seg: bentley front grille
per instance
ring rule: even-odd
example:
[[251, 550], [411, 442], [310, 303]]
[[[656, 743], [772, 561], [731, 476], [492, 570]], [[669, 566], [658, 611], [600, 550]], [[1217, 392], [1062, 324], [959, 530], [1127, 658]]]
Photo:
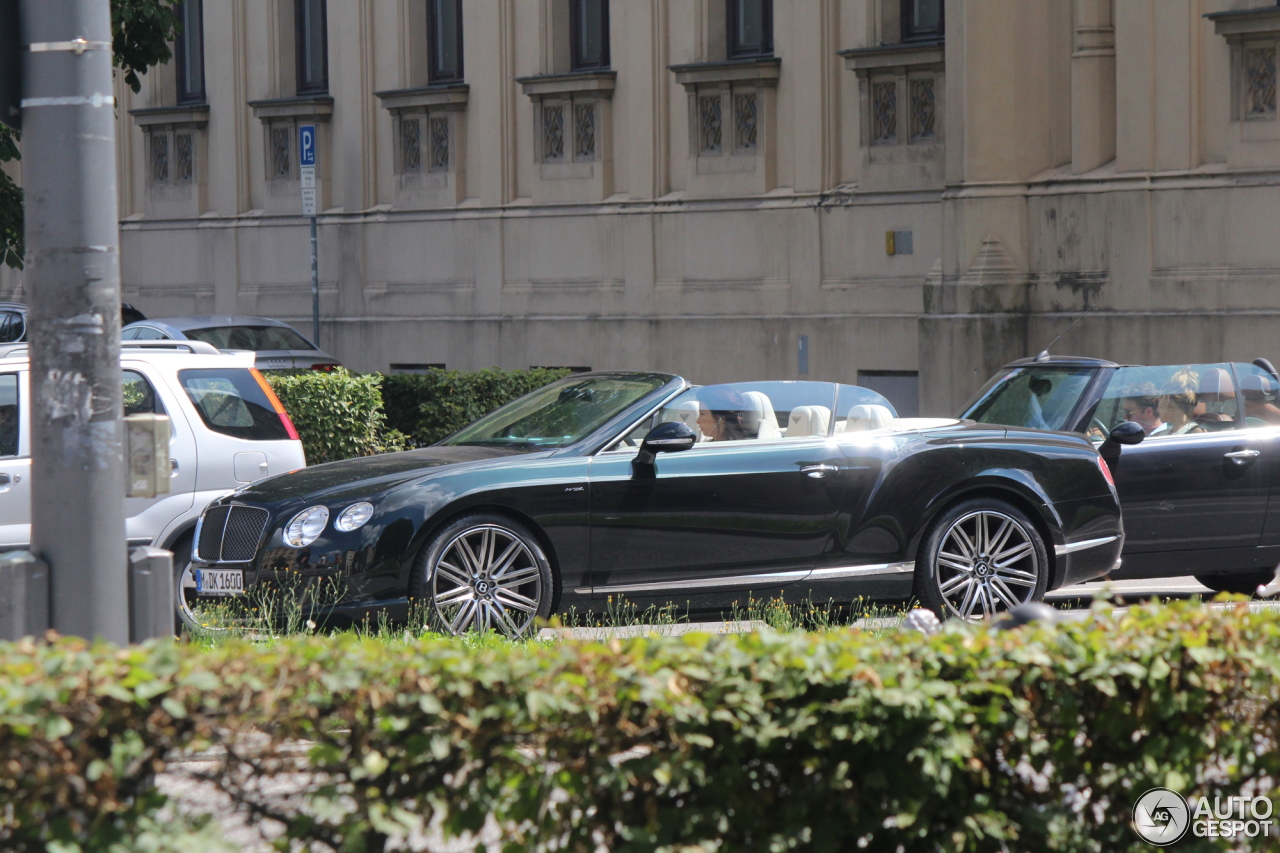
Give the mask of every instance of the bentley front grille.
[[212, 507], [203, 514], [196, 555], [201, 562], [250, 562], [255, 555], [258, 543], [268, 521], [268, 511], [259, 508], [234, 505]]

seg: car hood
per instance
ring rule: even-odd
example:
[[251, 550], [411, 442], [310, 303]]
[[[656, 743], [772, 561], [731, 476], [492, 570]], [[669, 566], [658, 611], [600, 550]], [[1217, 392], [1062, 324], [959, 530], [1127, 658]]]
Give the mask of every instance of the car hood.
[[370, 457], [363, 457], [319, 465], [262, 480], [235, 493], [234, 498], [238, 501], [270, 503], [304, 496], [320, 500], [338, 497], [350, 492], [379, 492], [428, 474], [439, 467], [475, 463], [508, 456], [530, 456], [534, 454], [499, 447], [443, 446]]

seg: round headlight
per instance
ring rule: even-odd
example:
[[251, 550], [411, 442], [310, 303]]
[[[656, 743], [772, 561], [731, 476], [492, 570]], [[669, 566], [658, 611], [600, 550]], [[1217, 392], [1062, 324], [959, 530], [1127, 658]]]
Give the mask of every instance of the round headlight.
[[373, 515], [373, 507], [371, 503], [365, 502], [360, 502], [351, 505], [342, 511], [336, 520], [334, 525], [337, 530], [345, 532], [350, 532], [358, 529], [367, 523]]
[[284, 540], [287, 545], [297, 548], [305, 547], [317, 539], [324, 530], [328, 521], [329, 511], [326, 506], [314, 506], [304, 510], [296, 515], [287, 525], [284, 532]]

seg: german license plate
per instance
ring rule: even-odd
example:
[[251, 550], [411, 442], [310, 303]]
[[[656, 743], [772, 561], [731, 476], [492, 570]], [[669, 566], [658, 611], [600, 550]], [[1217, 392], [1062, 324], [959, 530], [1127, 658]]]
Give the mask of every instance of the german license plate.
[[244, 594], [243, 570], [230, 570], [196, 569], [194, 574], [198, 594], [213, 596], [231, 596]]

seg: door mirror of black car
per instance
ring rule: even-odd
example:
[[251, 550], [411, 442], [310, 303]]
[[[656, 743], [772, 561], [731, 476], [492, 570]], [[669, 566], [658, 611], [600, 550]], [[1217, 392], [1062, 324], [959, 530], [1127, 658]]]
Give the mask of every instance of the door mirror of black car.
[[1124, 421], [1111, 430], [1108, 438], [1099, 448], [1099, 453], [1107, 464], [1110, 470], [1115, 473], [1120, 460], [1122, 447], [1135, 445], [1143, 441], [1146, 436], [1146, 432], [1140, 424], [1130, 421]]
[[642, 443], [636, 461], [639, 465], [652, 466], [658, 453], [683, 451], [691, 449], [697, 442], [697, 436], [690, 427], [681, 422], [669, 422], [660, 424], [648, 433]]

